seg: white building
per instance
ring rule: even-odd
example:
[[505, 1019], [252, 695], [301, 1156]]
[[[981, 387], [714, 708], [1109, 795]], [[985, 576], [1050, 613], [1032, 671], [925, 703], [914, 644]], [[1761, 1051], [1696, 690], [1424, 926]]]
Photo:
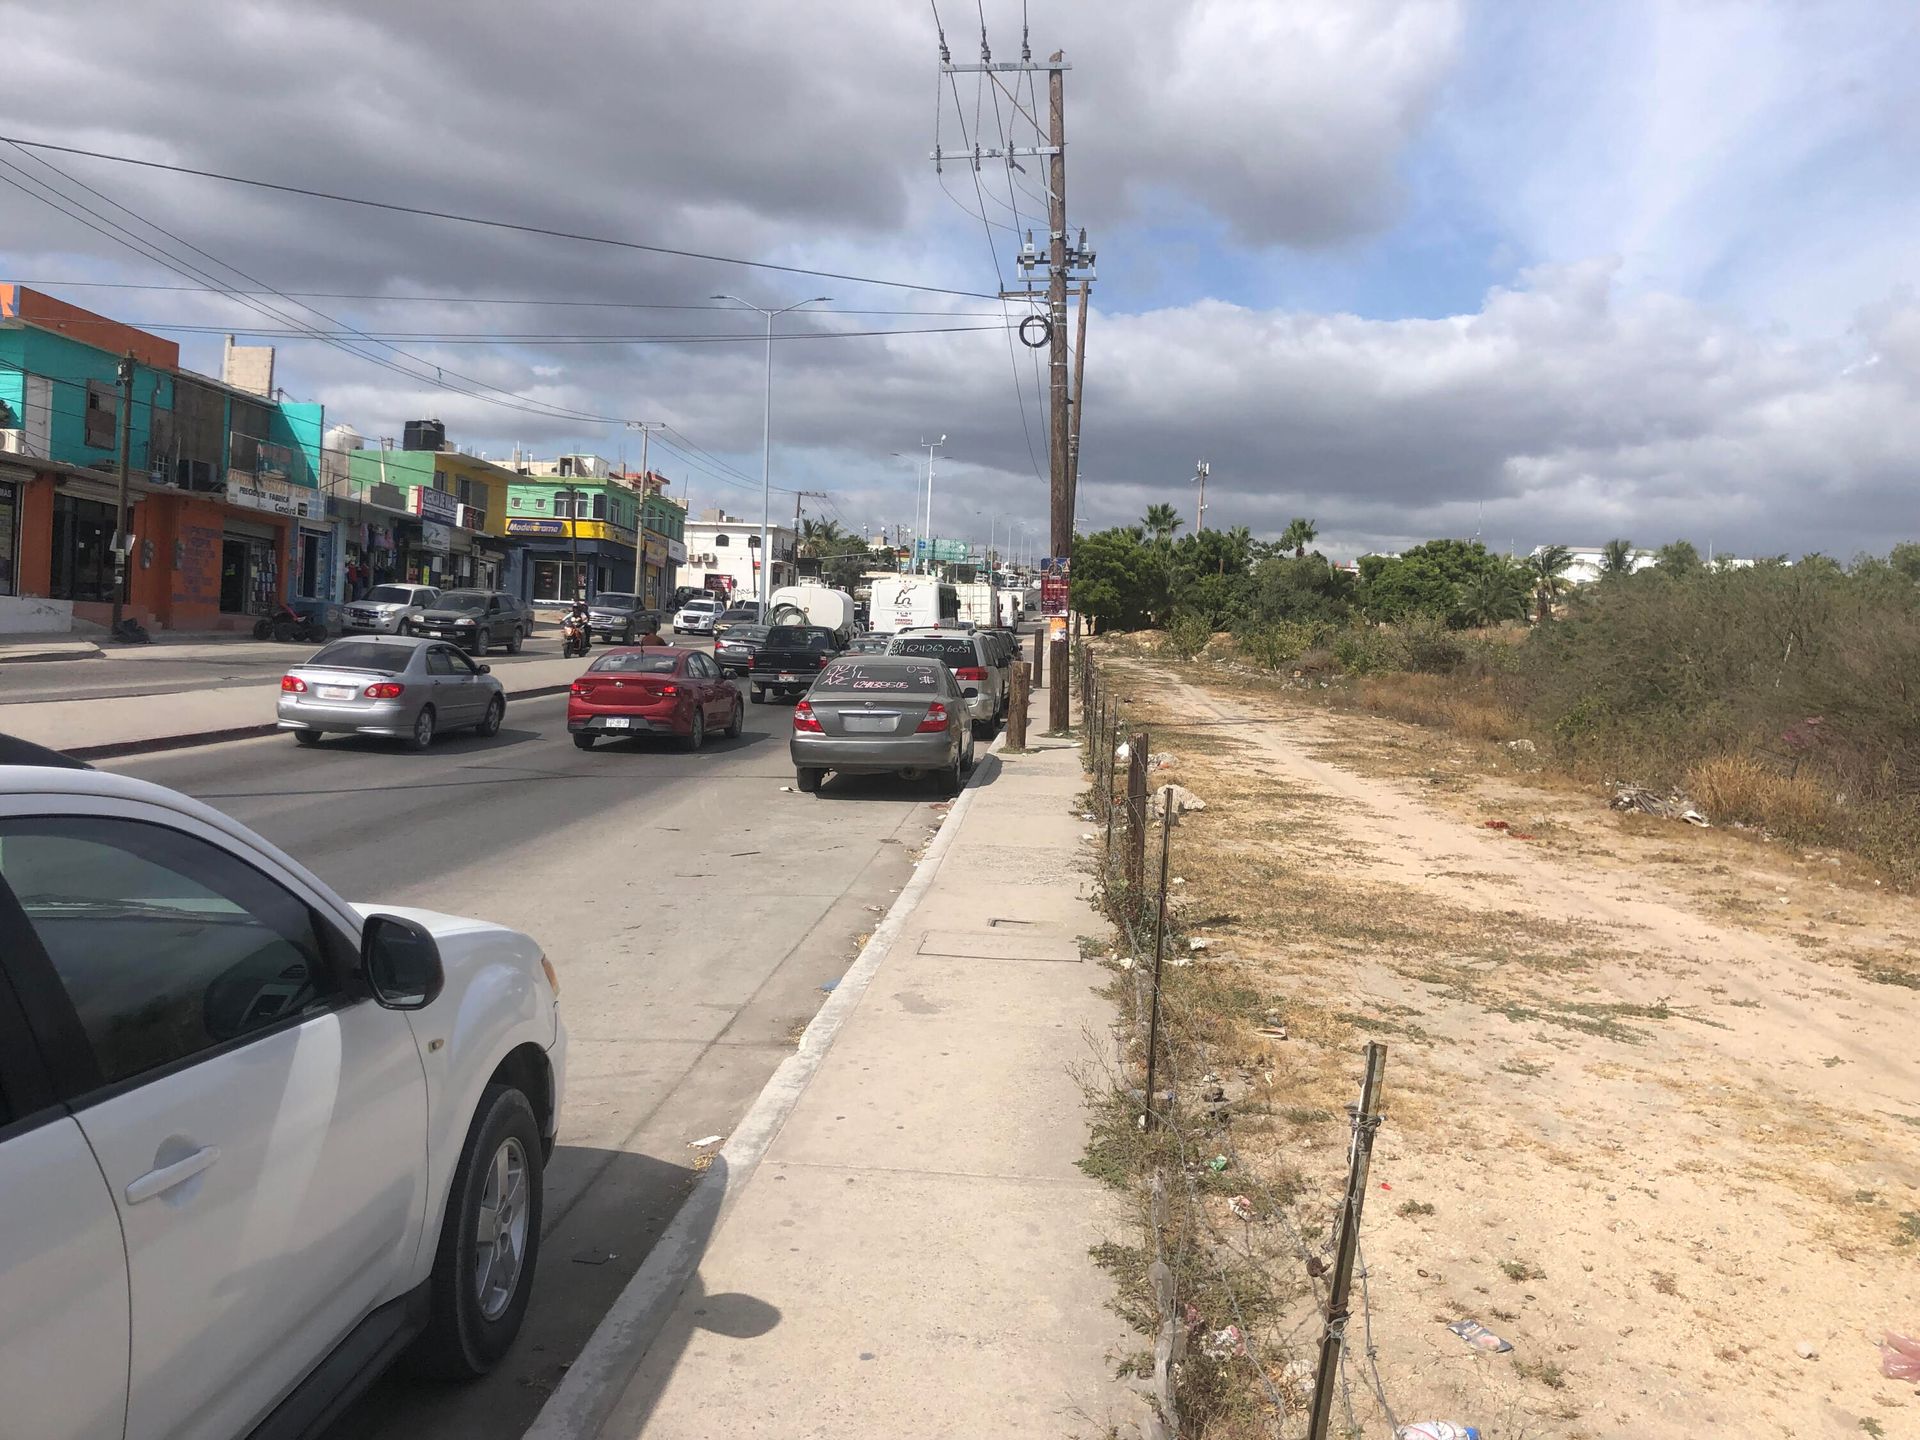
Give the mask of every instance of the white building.
[[[689, 555], [682, 572], [682, 583], [714, 589], [723, 588], [744, 598], [756, 598], [760, 593], [760, 523], [743, 519], [715, 510], [685, 522], [685, 543]], [[795, 582], [795, 532], [791, 526], [774, 525], [770, 531], [774, 560], [771, 590]], [[715, 584], [716, 577], [725, 577], [726, 585]]]
[[[1564, 579], [1576, 586], [1597, 582], [1603, 575], [1604, 546], [1568, 546], [1571, 557], [1569, 565], [1562, 573]], [[1631, 567], [1634, 573], [1655, 567], [1656, 561], [1652, 550], [1634, 550]], [[1537, 545], [1531, 554], [1536, 555], [1547, 547]]]

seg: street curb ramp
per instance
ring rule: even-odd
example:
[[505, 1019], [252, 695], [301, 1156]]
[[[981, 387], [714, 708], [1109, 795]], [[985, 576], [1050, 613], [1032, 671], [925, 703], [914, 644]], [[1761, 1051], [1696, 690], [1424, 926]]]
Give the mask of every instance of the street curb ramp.
[[[708, 1243], [800, 1099], [938, 873], [978, 790], [971, 780], [956, 800], [917, 868], [840, 982], [805, 1030], [796, 1053], [784, 1059], [599, 1324], [522, 1440], [596, 1440], [698, 1267]], [[987, 752], [993, 754], [1005, 744], [1004, 730]]]

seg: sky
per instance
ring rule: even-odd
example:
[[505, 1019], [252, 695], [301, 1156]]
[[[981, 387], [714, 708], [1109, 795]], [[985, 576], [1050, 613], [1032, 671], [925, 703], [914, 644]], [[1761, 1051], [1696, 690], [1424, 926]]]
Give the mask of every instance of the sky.
[[1209, 461], [1206, 524], [1272, 535], [1301, 515], [1337, 557], [1444, 536], [1480, 537], [1497, 548], [1690, 538], [1704, 550], [1849, 556], [1920, 535], [1920, 177], [1920, 9], [1904, 0], [1053, 0], [589, 3], [497, 4], [162, 0], [126, 10], [0, 0], [9, 56], [0, 134], [468, 215], [836, 274], [832, 279], [415, 217], [0, 143], [0, 275], [176, 337], [190, 366], [217, 373], [223, 329], [280, 330], [278, 383], [373, 438], [437, 416], [454, 442], [492, 456], [586, 450], [639, 463], [638, 421], [657, 422], [647, 458], [696, 509], [759, 516], [765, 324], [720, 294], [770, 308], [829, 297], [777, 321], [772, 397], [774, 513], [823, 515], [874, 535], [917, 523], [927, 441], [944, 434], [933, 493], [936, 535], [1046, 545], [1044, 361], [1009, 335], [1028, 307], [998, 302], [1026, 230], [1043, 231], [1044, 170], [955, 159], [973, 143], [1032, 145], [1046, 89], [939, 72], [941, 29], [956, 61], [1018, 58], [1024, 15], [1034, 55], [1065, 51], [1068, 225], [1099, 253], [1087, 343], [1079, 527], [1122, 525], [1164, 500], [1195, 523], [1195, 462]]

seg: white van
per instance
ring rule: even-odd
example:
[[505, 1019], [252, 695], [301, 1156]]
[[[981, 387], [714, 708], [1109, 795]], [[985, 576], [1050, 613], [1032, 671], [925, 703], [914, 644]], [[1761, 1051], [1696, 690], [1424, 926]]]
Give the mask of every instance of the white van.
[[955, 586], [960, 608], [960, 618], [973, 624], [978, 628], [991, 628], [997, 624], [994, 590], [991, 584], [982, 581], [962, 583]]
[[956, 587], [928, 576], [901, 576], [876, 579], [873, 583], [869, 607], [869, 629], [874, 633], [893, 634], [906, 629], [935, 627], [954, 624], [961, 617]]
[[1026, 617], [1023, 591], [1015, 588], [1002, 588], [996, 591], [996, 604], [1000, 626], [1007, 628], [1015, 628]]

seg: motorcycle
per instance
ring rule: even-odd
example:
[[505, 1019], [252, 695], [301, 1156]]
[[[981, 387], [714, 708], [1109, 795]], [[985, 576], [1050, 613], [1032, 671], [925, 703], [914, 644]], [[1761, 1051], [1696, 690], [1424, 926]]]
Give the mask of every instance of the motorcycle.
[[587, 622], [568, 619], [563, 626], [563, 638], [562, 657], [567, 658], [577, 655], [584, 656], [589, 652], [591, 644], [591, 632]]
[[323, 643], [328, 637], [328, 628], [323, 620], [301, 614], [283, 602], [275, 611], [258, 619], [253, 628], [253, 636], [256, 640], [295, 641], [306, 643]]

